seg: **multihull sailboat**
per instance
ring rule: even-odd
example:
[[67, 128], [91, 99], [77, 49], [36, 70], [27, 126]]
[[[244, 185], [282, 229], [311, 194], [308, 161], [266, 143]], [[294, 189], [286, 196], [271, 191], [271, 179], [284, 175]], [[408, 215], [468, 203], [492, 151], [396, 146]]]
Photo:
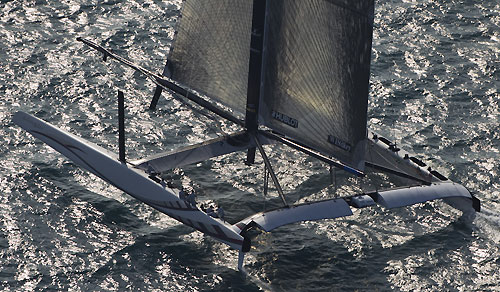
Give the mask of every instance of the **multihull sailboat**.
[[[374, 1], [348, 0], [208, 0], [204, 1], [186, 0], [183, 5], [174, 44], [162, 74], [148, 70], [87, 39], [77, 39], [104, 55], [104, 59], [113, 59], [142, 73], [157, 85], [150, 108], [154, 109], [163, 90], [169, 90], [175, 97], [190, 101], [240, 126], [241, 131], [167, 153], [162, 153], [139, 160], [130, 160], [125, 157], [124, 95], [119, 92], [119, 151], [118, 155], [26, 113], [18, 112], [12, 117], [15, 123], [77, 164], [128, 194], [175, 219], [240, 251], [239, 269], [243, 264], [243, 256], [251, 247], [250, 229], [259, 228], [268, 232], [283, 225], [304, 221], [330, 219], [352, 215], [352, 209], [369, 207], [377, 204], [387, 208], [400, 207], [440, 199], [466, 213], [480, 211], [480, 202], [463, 186], [450, 180], [386, 138], [367, 129], [367, 113], [374, 6]], [[247, 151], [246, 164], [253, 165], [257, 150], [265, 163], [266, 183], [270, 177], [282, 201], [283, 207], [261, 212], [237, 222], [229, 223], [221, 216], [203, 209], [184, 197], [184, 192], [163, 181], [159, 174], [184, 166], [237, 151]], [[320, 160], [331, 168], [340, 169], [351, 175], [361, 177], [370, 172], [382, 172], [409, 182], [403, 187], [365, 192], [300, 204], [290, 205], [262, 145], [281, 143]]]

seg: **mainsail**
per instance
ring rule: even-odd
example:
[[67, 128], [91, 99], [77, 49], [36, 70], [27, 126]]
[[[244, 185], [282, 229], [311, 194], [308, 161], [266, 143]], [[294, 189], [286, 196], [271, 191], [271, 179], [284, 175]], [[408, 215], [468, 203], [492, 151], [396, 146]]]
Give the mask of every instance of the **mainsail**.
[[285, 1], [269, 1], [268, 14], [268, 30], [265, 61], [264, 92], [261, 102], [261, 117], [264, 124], [308, 146], [335, 157], [358, 169], [363, 169], [364, 141], [366, 134], [367, 107], [373, 20], [373, 1], [335, 1], [313, 0], [309, 1], [287, 0]]
[[[296, 0], [267, 0], [265, 34], [263, 49], [261, 93], [260, 94], [259, 123], [312, 149], [333, 157], [361, 171], [364, 167], [368, 91], [373, 23], [373, 1], [321, 0], [300, 1]], [[247, 97], [253, 2], [244, 0], [187, 0], [184, 5], [175, 43], [168, 60], [168, 68], [172, 79], [228, 106], [239, 113], [245, 113]]]
[[168, 57], [168, 68], [172, 79], [230, 107], [240, 113], [245, 113], [249, 63], [252, 11], [252, 1], [244, 0], [191, 0], [184, 2], [180, 21], [177, 28], [177, 33], [174, 46]]

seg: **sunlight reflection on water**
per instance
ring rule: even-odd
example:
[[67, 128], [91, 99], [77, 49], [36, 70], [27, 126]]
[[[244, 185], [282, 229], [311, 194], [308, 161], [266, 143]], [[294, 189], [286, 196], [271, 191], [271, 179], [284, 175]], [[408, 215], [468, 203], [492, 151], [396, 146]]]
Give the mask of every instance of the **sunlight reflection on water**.
[[[140, 157], [202, 141], [217, 132], [218, 124], [192, 111], [166, 94], [157, 111], [149, 112], [147, 108], [154, 86], [133, 72], [111, 62], [103, 63], [97, 55], [75, 40], [76, 36], [86, 36], [102, 43], [148, 68], [162, 68], [174, 34], [173, 28], [181, 1], [87, 2], [36, 3], [31, 1], [5, 1], [0, 4], [0, 94], [0, 117], [4, 142], [0, 147], [0, 186], [2, 190], [0, 252], [0, 290], [99, 290], [120, 291], [126, 289], [184, 291], [215, 290], [266, 291], [257, 281], [268, 283], [276, 290], [349, 290], [366, 288], [409, 291], [461, 289], [468, 290], [496, 290], [499, 282], [500, 202], [497, 160], [500, 146], [499, 103], [500, 4], [493, 2], [475, 3], [430, 1], [402, 1], [377, 2], [369, 108], [370, 126], [428, 161], [436, 169], [473, 190], [483, 202], [483, 211], [471, 224], [460, 221], [460, 214], [441, 202], [433, 202], [391, 211], [380, 208], [358, 210], [349, 218], [285, 226], [271, 234], [259, 233], [246, 260], [247, 269], [255, 281], [247, 281], [235, 271], [237, 256], [235, 252], [140, 203], [72, 164], [13, 125], [10, 114], [18, 110], [26, 111], [116, 152], [115, 100], [117, 88], [125, 90], [127, 101], [127, 143], [130, 157]], [[228, 218], [235, 221], [264, 208], [261, 159], [251, 169], [243, 165], [244, 154], [239, 153], [218, 158], [165, 175], [186, 186], [193, 185], [201, 190], [204, 199], [212, 199], [226, 207]], [[284, 187], [291, 200], [324, 199], [334, 196], [326, 168], [312, 159], [278, 146], [265, 146]], [[337, 188], [345, 194], [368, 189], [351, 184], [354, 180], [338, 173], [339, 182], [350, 182]], [[277, 193], [268, 194], [267, 208], [276, 204]], [[237, 128], [221, 121], [223, 131], [232, 132]]]

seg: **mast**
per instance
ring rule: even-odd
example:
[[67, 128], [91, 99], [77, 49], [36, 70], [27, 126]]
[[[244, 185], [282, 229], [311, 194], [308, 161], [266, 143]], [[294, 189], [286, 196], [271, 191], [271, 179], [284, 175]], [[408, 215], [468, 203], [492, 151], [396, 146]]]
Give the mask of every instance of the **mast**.
[[[261, 91], [261, 79], [264, 38], [265, 23], [266, 5], [266, 0], [253, 0], [253, 7], [251, 37], [250, 50], [249, 69], [248, 80], [247, 97], [245, 121], [245, 127], [250, 134], [255, 134], [258, 127], [258, 121], [259, 103]], [[256, 148], [253, 147], [248, 149], [246, 163], [250, 165], [254, 163]]]

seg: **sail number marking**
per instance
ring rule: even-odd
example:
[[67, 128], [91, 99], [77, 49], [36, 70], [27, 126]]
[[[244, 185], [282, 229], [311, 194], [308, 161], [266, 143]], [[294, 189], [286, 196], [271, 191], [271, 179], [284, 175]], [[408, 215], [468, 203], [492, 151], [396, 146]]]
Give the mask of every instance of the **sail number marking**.
[[352, 147], [349, 143], [341, 139], [331, 135], [329, 135], [328, 138], [328, 142], [348, 152], [350, 152]]
[[294, 128], [298, 128], [298, 120], [290, 117], [282, 113], [272, 110], [271, 114], [272, 118], [273, 118], [277, 120]]

